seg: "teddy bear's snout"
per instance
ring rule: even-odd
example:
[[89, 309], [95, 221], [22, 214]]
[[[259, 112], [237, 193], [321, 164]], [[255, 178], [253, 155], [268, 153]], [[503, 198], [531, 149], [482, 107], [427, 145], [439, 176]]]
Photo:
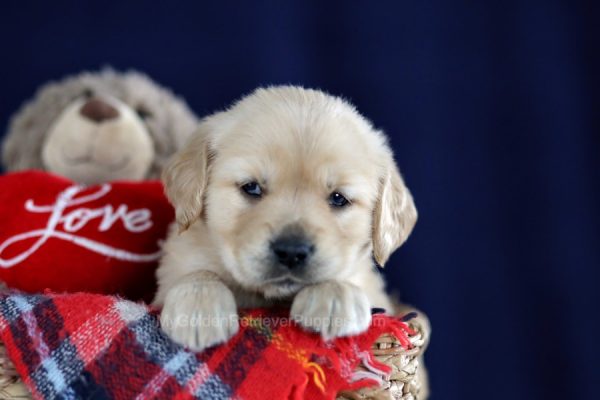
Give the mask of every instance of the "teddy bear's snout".
[[88, 119], [98, 123], [108, 120], [114, 119], [120, 116], [119, 112], [116, 108], [104, 101], [99, 98], [95, 97], [90, 99], [82, 106], [79, 113]]

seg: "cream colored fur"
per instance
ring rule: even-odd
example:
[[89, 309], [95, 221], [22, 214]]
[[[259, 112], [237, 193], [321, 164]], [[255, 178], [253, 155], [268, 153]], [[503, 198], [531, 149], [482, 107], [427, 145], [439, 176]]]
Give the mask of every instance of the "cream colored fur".
[[102, 100], [119, 112], [118, 117], [99, 124], [82, 116], [80, 111], [87, 99], [77, 99], [62, 112], [51, 126], [42, 149], [42, 160], [49, 170], [79, 182], [93, 184], [119, 179], [140, 180], [144, 178], [153, 161], [155, 154], [152, 140], [142, 120], [131, 108], [114, 97], [105, 95]]
[[[320, 332], [325, 339], [361, 333], [371, 322], [370, 307], [392, 308], [392, 303], [385, 293], [383, 280], [374, 266], [372, 256], [382, 266], [391, 253], [405, 241], [416, 222], [417, 214], [412, 198], [398, 171], [385, 136], [345, 101], [318, 91], [289, 86], [257, 90], [225, 111], [207, 117], [182, 151], [171, 160], [163, 174], [167, 194], [175, 208], [179, 227], [173, 227], [164, 247], [165, 254], [157, 273], [159, 287], [154, 303], [163, 307], [161, 318], [164, 328], [175, 340], [196, 350], [224, 342], [237, 331], [236, 308], [291, 304], [291, 316], [307, 328]], [[275, 276], [269, 242], [290, 227], [301, 230], [313, 240], [316, 249], [302, 276]], [[261, 199], [249, 198], [239, 187], [250, 181], [257, 181], [265, 190]], [[333, 208], [327, 200], [333, 191], [341, 193], [352, 203], [344, 208]], [[204, 318], [217, 323], [197, 323]]]

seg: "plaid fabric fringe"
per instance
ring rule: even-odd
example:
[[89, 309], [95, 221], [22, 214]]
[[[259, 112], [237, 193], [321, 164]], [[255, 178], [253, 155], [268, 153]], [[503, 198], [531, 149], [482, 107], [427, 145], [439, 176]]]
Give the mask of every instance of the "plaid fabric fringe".
[[[374, 315], [372, 327], [363, 335], [323, 342], [317, 334], [305, 332], [287, 319], [288, 310], [252, 310], [241, 313], [239, 333], [226, 344], [196, 354], [171, 341], [159, 327], [156, 312], [145, 305], [124, 300], [117, 297], [89, 294], [59, 294], [27, 295], [16, 292], [0, 294], [0, 337], [25, 384], [36, 399], [166, 399], [333, 399], [338, 391], [378, 384], [390, 368], [377, 362], [369, 351], [374, 341], [383, 333], [394, 333], [404, 346], [409, 346], [407, 335], [413, 334], [405, 323], [389, 316]], [[362, 363], [369, 370], [355, 374], [356, 366]]]

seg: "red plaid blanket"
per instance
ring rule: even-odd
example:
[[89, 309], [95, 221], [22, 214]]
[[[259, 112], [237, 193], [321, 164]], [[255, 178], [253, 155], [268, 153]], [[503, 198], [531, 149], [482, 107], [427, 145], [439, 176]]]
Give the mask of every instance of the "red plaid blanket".
[[[226, 344], [209, 349], [202, 353], [194, 353], [171, 341], [158, 326], [156, 312], [144, 305], [109, 296], [86, 294], [56, 294], [32, 295], [11, 292], [0, 294], [0, 337], [24, 382], [36, 399], [102, 399], [106, 398], [127, 399], [171, 398], [176, 399], [333, 399], [339, 390], [356, 388], [379, 383], [390, 369], [372, 358], [369, 348], [382, 333], [394, 333], [404, 346], [410, 346], [406, 336], [412, 332], [403, 321], [383, 315], [374, 315], [372, 327], [364, 334], [349, 338], [342, 338], [326, 343], [315, 334], [305, 332], [288, 320], [286, 310], [254, 310], [242, 313], [239, 333]], [[354, 373], [355, 369], [360, 362], [367, 366], [369, 372]]]

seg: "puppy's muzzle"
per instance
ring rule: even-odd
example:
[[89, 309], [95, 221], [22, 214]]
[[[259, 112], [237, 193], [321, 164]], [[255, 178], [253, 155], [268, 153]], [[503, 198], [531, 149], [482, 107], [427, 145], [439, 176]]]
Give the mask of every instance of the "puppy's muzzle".
[[293, 235], [291, 236], [281, 236], [271, 243], [271, 250], [274, 256], [279, 265], [290, 270], [297, 270], [307, 265], [310, 258], [315, 251], [315, 247], [311, 241], [302, 236]]

